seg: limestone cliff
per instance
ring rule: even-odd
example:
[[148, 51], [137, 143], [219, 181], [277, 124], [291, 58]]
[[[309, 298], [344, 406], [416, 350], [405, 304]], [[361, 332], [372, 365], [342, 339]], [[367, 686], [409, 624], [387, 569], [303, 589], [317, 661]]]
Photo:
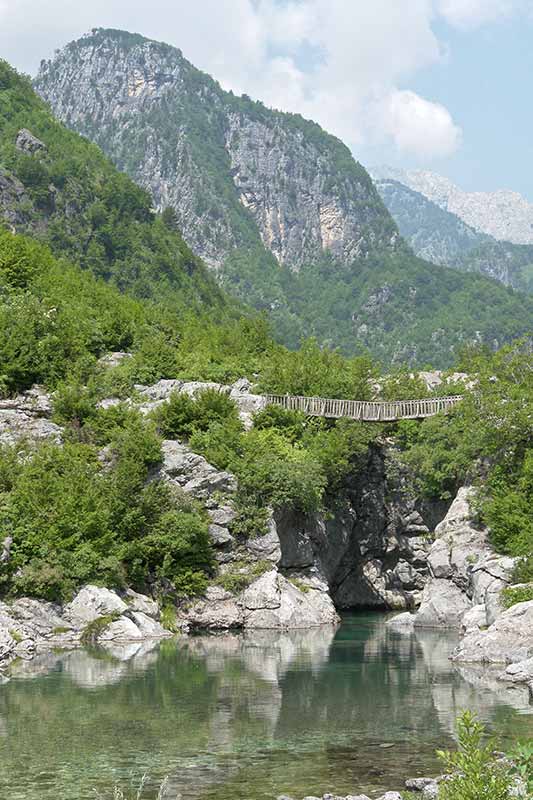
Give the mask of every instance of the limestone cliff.
[[244, 97], [237, 98], [189, 63], [178, 49], [137, 36], [116, 31], [96, 30], [64, 48], [50, 61], [43, 62], [35, 86], [61, 120], [100, 145], [118, 165], [150, 191], [159, 210], [170, 205], [176, 212], [178, 224], [194, 251], [218, 268], [232, 249], [262, 242], [279, 262], [296, 269], [328, 252], [346, 264], [378, 247], [394, 249], [398, 234], [368, 175], [341, 142], [299, 116], [273, 111]]

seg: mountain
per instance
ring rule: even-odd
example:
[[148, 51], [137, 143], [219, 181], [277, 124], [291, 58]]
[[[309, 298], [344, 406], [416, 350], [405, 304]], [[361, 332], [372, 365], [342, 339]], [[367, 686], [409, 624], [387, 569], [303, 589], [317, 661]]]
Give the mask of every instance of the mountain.
[[228, 302], [201, 260], [192, 253], [172, 222], [153, 212], [151, 198], [128, 177], [118, 171], [99, 149], [58, 122], [43, 101], [37, 96], [28, 80], [0, 60], [0, 219], [14, 232], [29, 234], [50, 246], [55, 254], [140, 297], [164, 300], [174, 307], [221, 310], [228, 308]]
[[245, 96], [236, 97], [188, 62], [177, 48], [119, 31], [96, 29], [43, 62], [34, 86], [64, 123], [94, 141], [151, 196], [164, 219], [174, 220], [195, 253], [207, 260], [221, 285], [241, 300], [268, 313], [277, 339], [296, 348], [302, 336], [314, 336], [322, 343], [338, 346], [347, 354], [369, 351], [384, 362], [452, 364], [458, 347], [474, 340], [495, 347], [533, 327], [532, 301], [479, 276], [463, 274], [418, 260], [403, 240], [368, 174], [339, 140], [299, 116], [271, 110]]
[[486, 234], [479, 233], [462, 221], [457, 215], [443, 209], [422, 194], [395, 180], [378, 178], [375, 182], [379, 193], [403, 236], [417, 255], [434, 263], [469, 271], [478, 272], [520, 290], [529, 292], [533, 290], [533, 245], [520, 245], [497, 240]]
[[158, 208], [172, 206], [176, 211], [183, 234], [194, 250], [211, 265], [219, 269], [230, 251], [263, 242], [279, 262], [296, 270], [306, 263], [313, 262], [325, 249], [346, 263], [378, 247], [393, 248], [396, 232], [366, 171], [354, 161], [348, 149], [340, 141], [299, 116], [270, 111], [261, 104], [223, 91], [213, 79], [196, 69], [177, 49], [122, 32], [97, 30], [64, 48], [52, 61], [43, 63], [35, 85], [60, 119], [101, 146], [113, 158], [118, 167], [132, 175], [139, 184], [150, 191]]
[[413, 170], [409, 171], [386, 166], [377, 166], [370, 170], [376, 180], [394, 180], [423, 195], [441, 208], [454, 214], [476, 231], [487, 234], [498, 240], [506, 241], [516, 244], [533, 244], [533, 205], [518, 193], [510, 190], [500, 190], [492, 192], [466, 192], [444, 177], [426, 170]]
[[377, 179], [376, 186], [381, 197], [396, 223], [401, 234], [420, 257], [437, 264], [451, 264], [462, 258], [485, 241], [485, 236], [479, 233], [465, 223], [456, 215], [445, 210], [418, 191], [414, 191], [401, 182], [391, 179]]

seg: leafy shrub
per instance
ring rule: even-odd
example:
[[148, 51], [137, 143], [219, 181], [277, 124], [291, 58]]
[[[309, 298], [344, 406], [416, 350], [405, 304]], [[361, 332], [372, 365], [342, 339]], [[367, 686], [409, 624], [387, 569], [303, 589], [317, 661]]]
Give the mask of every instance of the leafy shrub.
[[520, 586], [510, 586], [503, 589], [501, 594], [503, 602], [503, 604], [507, 609], [518, 603], [525, 602], [533, 600], [533, 583], [531, 584], [527, 584]]
[[153, 526], [150, 532], [139, 540], [122, 545], [121, 555], [128, 568], [128, 572], [138, 586], [150, 575], [153, 580], [165, 578], [171, 581], [184, 592], [200, 593], [207, 584], [202, 582], [201, 573], [208, 573], [212, 567], [212, 557], [207, 522], [196, 514], [172, 509], [162, 514]]
[[232, 593], [237, 594], [244, 590], [259, 577], [266, 572], [272, 569], [272, 563], [266, 560], [262, 560], [251, 564], [244, 562], [234, 562], [231, 566], [231, 570], [217, 577], [216, 583], [221, 586], [227, 591]]
[[519, 741], [514, 746], [509, 755], [513, 765], [512, 770], [520, 782], [525, 786], [527, 793], [527, 797], [533, 797], [533, 743], [530, 741]]
[[299, 351], [291, 351], [280, 348], [275, 350], [263, 369], [260, 385], [264, 392], [272, 394], [287, 394], [365, 400], [371, 397], [371, 382], [376, 373], [370, 359], [364, 357], [345, 359], [338, 351], [320, 347], [315, 338], [302, 341]]
[[315, 511], [320, 507], [326, 483], [326, 479], [319, 463], [301, 446], [293, 445], [273, 430], [266, 429], [257, 431], [251, 430], [243, 441], [243, 455], [233, 466], [235, 472], [238, 476], [240, 491], [254, 501], [259, 507], [270, 505], [274, 508], [290, 506], [305, 512]]
[[237, 410], [235, 404], [228, 395], [214, 388], [208, 388], [200, 392], [193, 398], [184, 393], [176, 392], [172, 393], [168, 401], [159, 408], [156, 415], [156, 419], [162, 435], [167, 438], [187, 438], [195, 432], [206, 432], [214, 423], [233, 422], [235, 427], [239, 425]]
[[269, 513], [267, 508], [257, 505], [247, 496], [243, 492], [238, 490], [233, 501], [233, 507], [236, 513], [235, 517], [231, 524], [231, 532], [236, 536], [240, 538], [247, 539], [254, 538], [266, 534], [268, 530], [268, 523]]
[[236, 468], [241, 455], [242, 455], [245, 438], [240, 421], [231, 419], [223, 423], [213, 423], [206, 431], [194, 430], [189, 440], [189, 444], [192, 449], [202, 455], [213, 465], [222, 470]]
[[0, 230], [0, 289], [19, 290], [27, 288], [40, 273], [50, 268], [53, 260], [50, 252], [47, 248], [21, 236], [14, 236], [6, 231]]
[[511, 777], [509, 767], [505, 764], [496, 762], [493, 753], [495, 748], [493, 742], [484, 742], [485, 732], [484, 727], [471, 712], [465, 711], [459, 719], [457, 728], [458, 736], [458, 752], [440, 751], [438, 754], [447, 770], [451, 772], [451, 777], [440, 784], [439, 797], [443, 800], [508, 800]]
[[120, 424], [104, 426], [103, 438], [110, 438], [108, 450], [109, 463], [102, 463], [95, 445], [68, 442], [62, 447], [43, 443], [35, 452], [29, 451], [13, 475], [9, 474], [14, 454], [8, 449], [0, 450], [0, 472], [3, 526], [14, 536], [10, 562], [0, 566], [2, 588], [14, 594], [29, 594], [51, 600], [67, 600], [81, 584], [91, 581], [119, 587], [129, 583], [143, 589], [148, 582], [163, 579], [174, 582], [179, 593], [197, 593], [203, 590], [212, 567], [212, 557], [206, 517], [193, 502], [161, 481], [147, 481], [148, 473], [161, 458], [159, 439], [149, 423], [132, 413], [119, 418]]
[[287, 410], [278, 405], [269, 405], [262, 410], [256, 413], [253, 418], [253, 425], [256, 430], [274, 429], [283, 434], [286, 439], [292, 442], [301, 439], [305, 430], [307, 424], [305, 415], [299, 412]]

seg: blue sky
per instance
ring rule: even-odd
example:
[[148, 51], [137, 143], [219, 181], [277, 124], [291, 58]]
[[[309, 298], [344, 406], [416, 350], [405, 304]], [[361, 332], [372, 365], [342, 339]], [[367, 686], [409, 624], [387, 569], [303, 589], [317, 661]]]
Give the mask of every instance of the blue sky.
[[112, 27], [138, 32], [180, 47], [188, 59], [237, 93], [244, 92], [274, 107], [304, 114], [344, 140], [362, 163], [433, 169], [468, 190], [516, 189], [533, 201], [533, 105], [530, 86], [533, 73], [533, 0], [194, 0], [91, 0], [91, 4], [65, 0], [0, 0], [0, 54], [21, 70], [35, 75], [41, 58], [49, 58], [55, 49], [95, 27]]
[[[533, 200], [533, 17], [523, 15], [482, 29], [458, 31], [445, 24], [437, 26], [440, 40], [446, 43], [449, 54], [445, 60], [420, 72], [410, 84], [410, 88], [443, 104], [463, 131], [461, 147], [455, 153], [434, 167], [468, 190], [493, 190], [499, 188], [513, 188]], [[417, 166], [416, 160], [394, 153], [394, 162], [399, 165]]]

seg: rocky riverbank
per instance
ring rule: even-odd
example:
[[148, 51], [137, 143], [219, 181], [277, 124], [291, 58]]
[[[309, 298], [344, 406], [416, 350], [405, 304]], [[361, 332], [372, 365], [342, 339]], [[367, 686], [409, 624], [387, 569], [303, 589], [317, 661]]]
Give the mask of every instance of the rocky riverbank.
[[105, 588], [88, 585], [82, 588], [69, 604], [61, 605], [31, 598], [20, 598], [8, 603], [0, 603], [0, 672], [6, 669], [10, 662], [18, 658], [26, 660], [55, 648], [69, 649], [97, 642], [129, 643], [164, 638], [173, 634], [161, 625], [159, 604], [147, 596], [128, 590], [122, 596]]
[[[495, 554], [490, 546], [488, 531], [476, 524], [471, 507], [473, 492], [471, 488], [463, 488], [459, 492], [443, 521], [435, 528], [435, 537], [428, 556], [429, 579], [424, 589], [419, 609], [414, 613], [400, 614], [390, 620], [389, 625], [397, 631], [408, 631], [414, 628], [447, 628], [459, 630], [463, 638], [450, 656], [454, 662], [498, 669], [498, 680], [527, 684], [533, 695], [533, 601], [521, 602], [506, 609], [502, 603], [502, 590], [510, 586], [516, 560]], [[495, 677], [492, 671], [489, 682]]]
[[[245, 539], [234, 531], [236, 479], [232, 474], [217, 469], [179, 440], [164, 440], [162, 446], [162, 461], [149, 479], [169, 482], [202, 503], [210, 519], [209, 532], [216, 562], [216, 572], [204, 595], [191, 601], [175, 603], [173, 630], [280, 629], [307, 628], [338, 623], [337, 609], [366, 607], [411, 610], [394, 618], [390, 624], [396, 630], [409, 630], [414, 627], [456, 628], [465, 635], [452, 657], [457, 662], [502, 665], [502, 679], [533, 685], [533, 602], [518, 604], [505, 612], [500, 602], [501, 590], [509, 585], [515, 560], [492, 553], [487, 531], [477, 525], [470, 507], [472, 489], [462, 488], [451, 505], [422, 503], [412, 491], [410, 477], [401, 465], [391, 441], [370, 448], [366, 465], [329, 501], [324, 513], [304, 514], [285, 509], [270, 514], [266, 532]], [[134, 641], [171, 634], [160, 622], [160, 609], [154, 599], [128, 591], [122, 594], [88, 585], [65, 607], [25, 597], [0, 606], [0, 662], [29, 656], [45, 647], [74, 647], [90, 634], [100, 640]], [[37, 387], [22, 395], [0, 402], [0, 442], [12, 444], [21, 439], [62, 441], [63, 430], [51, 420], [53, 406], [51, 397]], [[264, 398], [253, 394], [249, 382], [242, 380], [230, 386], [170, 380], [136, 388], [136, 396], [129, 401], [146, 415], [165, 402], [176, 391], [193, 395], [208, 387], [230, 394], [245, 425], [250, 426], [253, 414], [264, 406]], [[10, 537], [5, 538], [1, 559], [9, 559]], [[114, 397], [100, 402], [105, 408], [120, 402]], [[119, 363], [127, 354], [111, 354], [113, 364]], [[76, 611], [87, 605], [86, 615]]]
[[[376, 800], [411, 800], [415, 792], [420, 798], [420, 800], [433, 800], [439, 796], [439, 784], [442, 780], [444, 776], [437, 778], [420, 778], [408, 779], [406, 782], [406, 793], [394, 791], [389, 791], [379, 796]], [[328, 793], [319, 797], [312, 795], [307, 796], [302, 800], [372, 800], [365, 794], [352, 794], [344, 796], [333, 795]], [[295, 799], [285, 795], [280, 795], [276, 800], [293, 800]]]

